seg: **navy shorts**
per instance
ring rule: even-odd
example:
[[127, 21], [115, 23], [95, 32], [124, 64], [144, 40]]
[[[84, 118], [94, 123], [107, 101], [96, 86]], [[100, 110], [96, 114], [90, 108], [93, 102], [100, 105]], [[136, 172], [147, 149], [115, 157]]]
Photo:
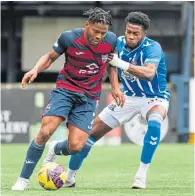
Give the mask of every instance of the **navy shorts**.
[[88, 132], [91, 130], [92, 126], [93, 119], [94, 119], [97, 101], [91, 99], [84, 94], [82, 93], [70, 91], [62, 88], [54, 88], [50, 94], [49, 101], [44, 111], [42, 116], [60, 116], [67, 120], [68, 123], [72, 124], [77, 127], [86, 132]]

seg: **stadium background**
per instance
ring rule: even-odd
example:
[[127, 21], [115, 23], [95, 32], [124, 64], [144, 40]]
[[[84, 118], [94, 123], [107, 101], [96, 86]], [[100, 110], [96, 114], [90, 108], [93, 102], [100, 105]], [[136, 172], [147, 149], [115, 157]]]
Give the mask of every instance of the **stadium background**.
[[[179, 168], [178, 172], [183, 169], [190, 174], [192, 173], [192, 164], [188, 165], [189, 161], [194, 161], [188, 156], [191, 156], [191, 147], [188, 143], [194, 144], [195, 124], [194, 118], [195, 114], [195, 94], [193, 89], [195, 88], [194, 47], [194, 2], [184, 2], [172, 1], [162, 2], [144, 1], [146, 2], [136, 1], [127, 2], [119, 1], [75, 1], [53, 2], [34, 1], [13, 2], [1, 2], [1, 112], [1, 125], [2, 161], [2, 177], [6, 176], [13, 171], [8, 169], [7, 162], [10, 157], [5, 155], [13, 152], [13, 146], [17, 152], [21, 153], [20, 158], [17, 163], [21, 165], [27, 145], [36, 134], [40, 126], [40, 116], [47, 102], [49, 92], [55, 85], [57, 74], [63, 65], [63, 57], [56, 61], [49, 70], [40, 74], [34, 83], [25, 90], [21, 89], [20, 82], [24, 73], [33, 67], [41, 55], [49, 51], [62, 31], [74, 28], [82, 27], [86, 17], [82, 16], [83, 11], [87, 10], [93, 7], [101, 7], [106, 10], [111, 10], [114, 20], [111, 30], [115, 32], [118, 36], [124, 34], [125, 25], [124, 19], [130, 11], [142, 11], [150, 16], [151, 22], [151, 26], [147, 36], [160, 42], [165, 53], [167, 65], [168, 75], [167, 80], [172, 93], [171, 98], [168, 116], [167, 132], [162, 141], [165, 143], [174, 143], [175, 147], [173, 153], [178, 154], [182, 151], [183, 155], [170, 163], [174, 164], [178, 162], [185, 156], [187, 165], [183, 162], [183, 168]], [[120, 145], [120, 153], [127, 153], [128, 145], [137, 152], [140, 152], [135, 145], [130, 144], [133, 139], [127, 134], [131, 132], [139, 136], [138, 140], [143, 137], [144, 132], [135, 126], [136, 122], [128, 124], [125, 127], [117, 128], [105, 136], [98, 144], [101, 145], [107, 144], [112, 145], [107, 147], [104, 146], [95, 152], [91, 159], [98, 160], [94, 157], [100, 153], [115, 149], [114, 145]], [[112, 100], [108, 78], [104, 84], [102, 98], [97, 109], [97, 114]], [[66, 126], [64, 122], [58, 129], [51, 140], [66, 138], [67, 134]], [[163, 157], [172, 147], [165, 145], [160, 151], [160, 157]], [[4, 191], [10, 190], [11, 184], [2, 185]], [[138, 153], [136, 163], [138, 166], [139, 155]], [[18, 171], [14, 170], [14, 176], [16, 177]], [[9, 167], [15, 167], [15, 161]], [[177, 188], [178, 194], [183, 192]], [[185, 143], [185, 145], [180, 145], [175, 143]], [[105, 194], [106, 189], [101, 193]], [[192, 183], [192, 180], [192, 179], [187, 182]], [[186, 166], [189, 167], [186, 171]], [[187, 188], [192, 187], [192, 184]]]

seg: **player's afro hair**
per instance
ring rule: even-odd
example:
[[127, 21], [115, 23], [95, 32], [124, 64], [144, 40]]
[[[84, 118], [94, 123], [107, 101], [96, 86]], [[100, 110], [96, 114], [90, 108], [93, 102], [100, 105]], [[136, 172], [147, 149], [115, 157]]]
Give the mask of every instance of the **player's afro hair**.
[[88, 21], [94, 23], [100, 23], [110, 25], [112, 25], [112, 17], [110, 13], [110, 11], [106, 11], [98, 7], [97, 7], [93, 9], [91, 9], [89, 10], [84, 12], [83, 15], [85, 15], [89, 16]]
[[126, 18], [125, 21], [126, 23], [130, 23], [135, 25], [139, 25], [143, 27], [146, 32], [149, 28], [150, 24], [150, 18], [149, 20], [148, 15], [145, 14], [139, 11], [140, 12], [130, 12]]

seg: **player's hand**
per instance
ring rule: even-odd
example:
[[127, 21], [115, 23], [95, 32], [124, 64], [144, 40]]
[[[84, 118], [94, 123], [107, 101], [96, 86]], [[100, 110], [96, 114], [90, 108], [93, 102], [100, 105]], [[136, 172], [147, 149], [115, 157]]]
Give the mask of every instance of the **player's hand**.
[[21, 84], [23, 89], [24, 88], [25, 88], [27, 84], [28, 83], [32, 83], [36, 77], [37, 77], [38, 73], [36, 69], [33, 69], [31, 70], [25, 74], [23, 78]]
[[119, 58], [117, 54], [115, 53], [110, 53], [108, 56], [107, 62], [111, 65], [115, 67], [117, 67], [125, 71], [127, 71], [131, 65], [130, 63], [123, 60]]
[[125, 98], [124, 93], [119, 89], [121, 88], [116, 88], [118, 89], [112, 89], [111, 93], [117, 104], [119, 106], [123, 107], [123, 106], [125, 102]]
[[108, 55], [107, 62], [108, 63], [113, 60], [113, 59], [116, 54], [115, 53], [111, 53]]

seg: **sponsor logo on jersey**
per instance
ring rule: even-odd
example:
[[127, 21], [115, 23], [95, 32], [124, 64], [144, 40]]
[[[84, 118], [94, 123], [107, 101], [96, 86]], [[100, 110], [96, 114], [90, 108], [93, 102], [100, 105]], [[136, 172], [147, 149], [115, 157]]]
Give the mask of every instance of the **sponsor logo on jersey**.
[[131, 64], [136, 65], [137, 65], [137, 61], [133, 58], [130, 62]]
[[93, 63], [86, 65], [86, 69], [80, 69], [79, 72], [81, 74], [94, 74], [99, 73], [99, 66], [97, 64]]
[[129, 72], [122, 70], [121, 75], [123, 77], [124, 77], [129, 80], [134, 81], [136, 80], [136, 77], [129, 73]]

